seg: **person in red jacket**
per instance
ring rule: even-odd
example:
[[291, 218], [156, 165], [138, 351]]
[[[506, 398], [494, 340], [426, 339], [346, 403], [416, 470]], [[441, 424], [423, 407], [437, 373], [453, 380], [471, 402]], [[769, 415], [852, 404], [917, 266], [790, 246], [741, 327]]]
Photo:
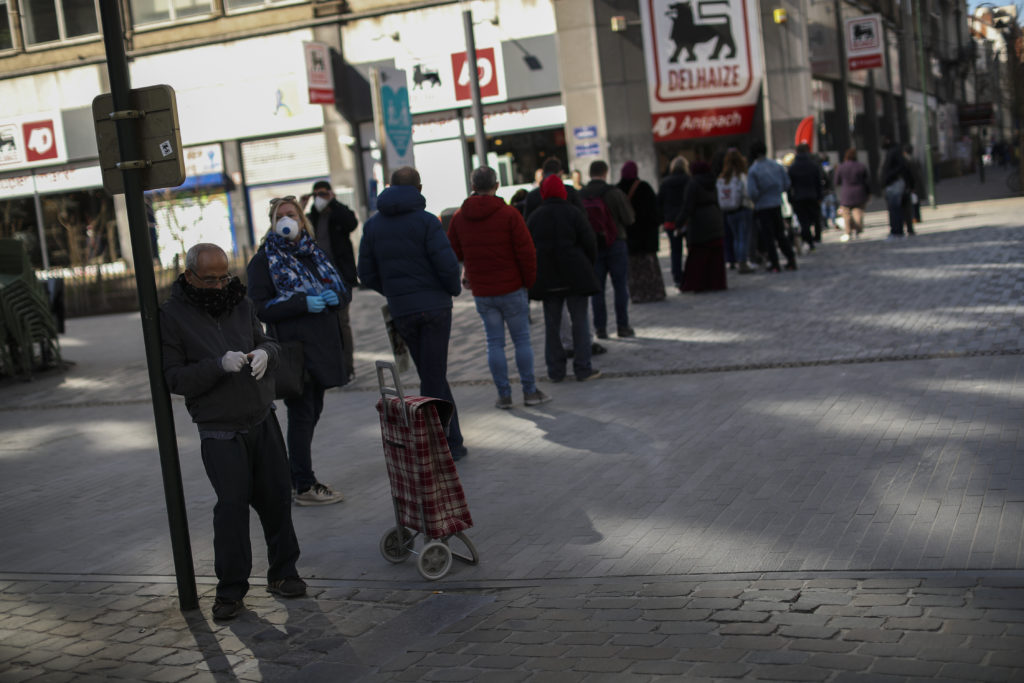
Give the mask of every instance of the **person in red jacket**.
[[473, 191], [453, 217], [448, 232], [448, 238], [459, 261], [464, 264], [464, 283], [473, 293], [476, 307], [483, 321], [486, 336], [488, 364], [498, 392], [497, 408], [507, 409], [513, 407], [505, 350], [505, 328], [506, 324], [515, 348], [515, 358], [524, 394], [524, 403], [529, 406], [547, 402], [551, 398], [537, 388], [534, 373], [534, 358], [530, 338], [528, 289], [536, 278], [536, 253], [532, 239], [521, 214], [497, 196], [498, 182], [495, 171], [487, 166], [472, 171], [471, 182]]

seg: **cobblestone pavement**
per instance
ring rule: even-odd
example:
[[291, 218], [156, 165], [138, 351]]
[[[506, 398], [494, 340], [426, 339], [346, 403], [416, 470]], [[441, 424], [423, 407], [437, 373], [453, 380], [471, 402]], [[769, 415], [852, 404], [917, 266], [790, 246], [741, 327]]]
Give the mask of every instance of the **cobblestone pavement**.
[[[174, 406], [194, 561], [200, 582], [202, 611], [178, 611], [137, 314], [71, 320], [62, 348], [74, 365], [65, 373], [0, 386], [0, 544], [0, 680], [326, 680], [642, 681], [658, 679], [887, 680], [1024, 680], [1024, 464], [1020, 420], [1024, 390], [1021, 288], [1024, 199], [1006, 199], [927, 208], [918, 238], [884, 243], [884, 215], [870, 214], [865, 238], [843, 245], [835, 233], [793, 273], [730, 277], [730, 291], [630, 307], [637, 339], [610, 339], [595, 363], [608, 377], [592, 383], [543, 384], [556, 400], [540, 407], [495, 411], [478, 318], [467, 295], [455, 305], [451, 371], [470, 455], [458, 468], [476, 524], [470, 533], [483, 558], [478, 566], [458, 565], [439, 583], [422, 582], [411, 562], [391, 566], [380, 557], [376, 541], [393, 522], [377, 424], [372, 360], [386, 356], [375, 293], [358, 292], [354, 309], [359, 380], [329, 394], [315, 444], [317, 475], [346, 493], [343, 505], [293, 510], [312, 598], [281, 602], [262, 592], [265, 559], [257, 557], [247, 613], [225, 626], [208, 620], [212, 596], [212, 493], [199, 461], [197, 437], [180, 400]], [[970, 195], [978, 189], [965, 182], [948, 185], [948, 196]], [[534, 327], [538, 374], [544, 376], [540, 325]]]

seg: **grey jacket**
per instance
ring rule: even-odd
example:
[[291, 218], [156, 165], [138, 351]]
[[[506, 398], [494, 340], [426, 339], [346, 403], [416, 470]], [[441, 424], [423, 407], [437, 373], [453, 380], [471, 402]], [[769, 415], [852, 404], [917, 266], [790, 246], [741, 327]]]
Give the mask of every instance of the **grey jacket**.
[[[160, 321], [164, 375], [171, 393], [183, 395], [190, 415], [201, 431], [237, 432], [247, 430], [259, 424], [269, 415], [275, 395], [274, 371], [277, 366], [279, 347], [275, 341], [266, 336], [256, 316], [252, 302], [246, 297], [232, 310], [216, 319], [186, 299], [179, 283], [174, 283], [171, 296], [160, 308]], [[228, 351], [250, 352], [258, 348], [268, 352], [268, 368], [262, 379], [257, 382], [246, 365], [237, 373], [226, 372], [221, 365], [221, 358]]]

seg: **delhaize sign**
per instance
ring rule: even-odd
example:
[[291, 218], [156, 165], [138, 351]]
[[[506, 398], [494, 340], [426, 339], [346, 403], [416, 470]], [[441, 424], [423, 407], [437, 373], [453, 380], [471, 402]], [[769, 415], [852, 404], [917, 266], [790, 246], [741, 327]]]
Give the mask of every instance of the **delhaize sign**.
[[747, 133], [751, 126], [758, 97], [762, 70], [761, 48], [756, 0], [641, 0], [640, 4], [654, 139], [660, 141]]

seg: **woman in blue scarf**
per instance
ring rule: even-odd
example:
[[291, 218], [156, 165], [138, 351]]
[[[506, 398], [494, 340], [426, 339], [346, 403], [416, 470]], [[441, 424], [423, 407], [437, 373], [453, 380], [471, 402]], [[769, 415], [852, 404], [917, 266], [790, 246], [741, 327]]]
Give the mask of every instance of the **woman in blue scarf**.
[[325, 389], [346, 384], [349, 369], [345, 367], [340, 327], [337, 311], [351, 300], [351, 294], [327, 256], [316, 244], [311, 227], [295, 197], [272, 199], [269, 215], [271, 226], [247, 268], [249, 297], [256, 303], [258, 317], [268, 325], [270, 335], [281, 342], [298, 341], [302, 343], [305, 367], [307, 374], [302, 395], [284, 400], [288, 415], [287, 443], [296, 504], [301, 505], [324, 505], [340, 502], [343, 498], [340, 493], [317, 481], [312, 468], [311, 447], [314, 430], [323, 408]]

